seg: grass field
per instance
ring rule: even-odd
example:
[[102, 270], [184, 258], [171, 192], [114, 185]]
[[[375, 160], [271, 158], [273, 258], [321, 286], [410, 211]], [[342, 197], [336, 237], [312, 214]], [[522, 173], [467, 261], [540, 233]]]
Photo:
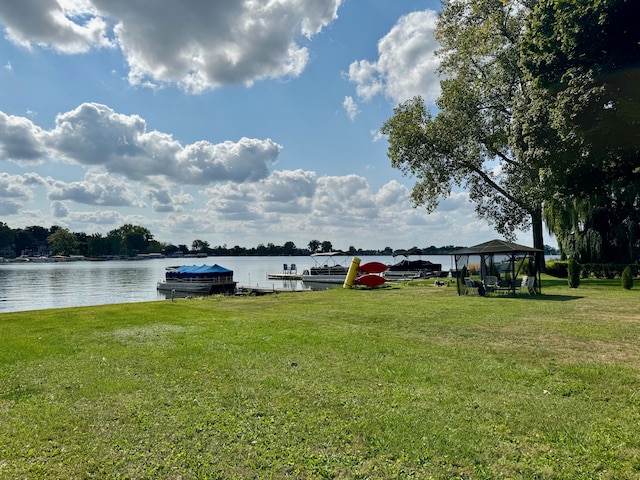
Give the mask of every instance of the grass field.
[[640, 479], [640, 289], [624, 290], [618, 281], [583, 280], [579, 289], [568, 289], [565, 280], [543, 279], [543, 296], [458, 297], [454, 288], [421, 283], [370, 290], [334, 290], [251, 297], [224, 297], [0, 314], [0, 479], [192, 479], [315, 478], [376, 479], [396, 478], [443, 479]]

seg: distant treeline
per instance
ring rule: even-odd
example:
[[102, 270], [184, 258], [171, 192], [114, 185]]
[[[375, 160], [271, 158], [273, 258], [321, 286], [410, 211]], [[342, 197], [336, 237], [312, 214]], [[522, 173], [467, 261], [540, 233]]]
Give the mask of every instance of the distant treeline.
[[[288, 240], [284, 245], [260, 244], [255, 247], [229, 246], [225, 245], [211, 246], [208, 241], [197, 239], [189, 246], [182, 244], [176, 245], [155, 240], [150, 231], [144, 227], [127, 224], [111, 231], [106, 235], [98, 233], [71, 232], [67, 229], [57, 226], [50, 227], [32, 226], [21, 229], [13, 229], [0, 221], [0, 256], [8, 258], [19, 256], [81, 255], [86, 257], [125, 256], [134, 256], [138, 254], [160, 253], [168, 256], [194, 254], [198, 253], [216, 256], [278, 256], [309, 255], [313, 253], [335, 251], [332, 241], [311, 240], [305, 247], [296, 246], [294, 242]], [[415, 246], [405, 250], [395, 250], [388, 246], [380, 250], [374, 249], [364, 249], [351, 246], [344, 251], [350, 255], [391, 255], [401, 253], [417, 254], [445, 255], [464, 247], [448, 245], [440, 247], [433, 246], [421, 248]], [[545, 246], [545, 254], [557, 254], [552, 247]]]

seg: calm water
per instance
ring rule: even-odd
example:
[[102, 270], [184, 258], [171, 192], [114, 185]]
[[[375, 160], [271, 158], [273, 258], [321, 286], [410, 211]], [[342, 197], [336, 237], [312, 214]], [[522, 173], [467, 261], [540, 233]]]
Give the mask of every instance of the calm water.
[[[299, 273], [313, 265], [313, 258], [304, 257], [209, 257], [202, 259], [161, 259], [134, 261], [39, 263], [0, 263], [0, 312], [22, 311], [54, 308], [163, 300], [165, 296], [156, 290], [157, 282], [164, 278], [165, 267], [173, 265], [217, 264], [234, 271], [234, 280], [243, 286], [268, 286], [304, 289], [304, 284], [300, 281], [287, 282], [266, 279], [268, 273], [282, 273], [283, 264], [296, 264]], [[451, 267], [451, 256], [423, 256], [434, 263], [441, 263], [443, 268], [447, 270]], [[389, 264], [395, 260], [390, 256], [379, 256], [373, 257], [361, 256], [362, 263], [369, 261], [378, 261]]]

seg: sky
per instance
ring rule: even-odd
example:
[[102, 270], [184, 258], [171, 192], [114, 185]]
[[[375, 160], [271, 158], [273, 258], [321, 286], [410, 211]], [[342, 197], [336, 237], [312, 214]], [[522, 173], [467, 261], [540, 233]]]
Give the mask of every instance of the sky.
[[[291, 241], [303, 249], [311, 240], [330, 241], [335, 248], [395, 249], [448, 245], [469, 246], [500, 237], [487, 222], [478, 218], [465, 190], [455, 191], [432, 213], [413, 205], [409, 195], [416, 180], [391, 167], [387, 142], [379, 130], [399, 103], [421, 94], [432, 111], [439, 91], [434, 30], [440, 0], [59, 0], [0, 0], [0, 220], [13, 228], [56, 225], [77, 232], [105, 234], [125, 224], [143, 225], [161, 242], [190, 245], [197, 239], [216, 245], [252, 247]], [[517, 242], [532, 245], [531, 232], [518, 232]]]

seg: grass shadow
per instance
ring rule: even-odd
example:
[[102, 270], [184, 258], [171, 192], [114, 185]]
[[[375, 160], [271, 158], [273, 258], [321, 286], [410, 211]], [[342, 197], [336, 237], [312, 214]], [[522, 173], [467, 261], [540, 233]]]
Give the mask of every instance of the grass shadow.
[[524, 300], [547, 301], [565, 301], [578, 300], [585, 297], [581, 296], [565, 295], [551, 295], [545, 294], [533, 295], [529, 295], [518, 293], [515, 296], [511, 294], [492, 294], [486, 295], [486, 298], [497, 298], [495, 299], [504, 298], [515, 298]]
[[578, 300], [584, 298], [583, 296], [563, 295], [553, 295], [542, 294], [538, 295], [523, 295], [518, 298], [533, 300], [538, 300], [559, 301], [565, 301]]
[[568, 285], [568, 281], [566, 278], [546, 277], [547, 278], [543, 278], [541, 285], [544, 287], [557, 287], [566, 286]]

